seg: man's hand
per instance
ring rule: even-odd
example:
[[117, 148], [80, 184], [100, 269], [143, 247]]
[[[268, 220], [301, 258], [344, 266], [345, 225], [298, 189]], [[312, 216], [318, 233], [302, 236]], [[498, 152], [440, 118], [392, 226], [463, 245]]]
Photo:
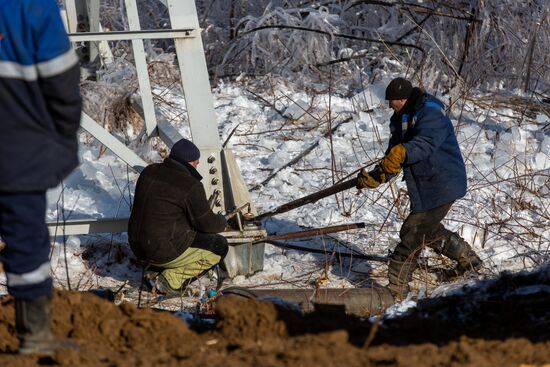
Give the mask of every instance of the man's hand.
[[391, 148], [391, 149], [387, 154], [382, 160], [379, 165], [382, 172], [389, 175], [392, 174], [398, 174], [401, 170], [402, 165], [405, 161], [407, 152], [405, 147], [401, 144], [398, 144]]
[[368, 172], [363, 168], [359, 173], [357, 177], [357, 189], [361, 189], [366, 188], [373, 189], [378, 187], [382, 183], [386, 183], [386, 178], [385, 174], [381, 173], [378, 169]]

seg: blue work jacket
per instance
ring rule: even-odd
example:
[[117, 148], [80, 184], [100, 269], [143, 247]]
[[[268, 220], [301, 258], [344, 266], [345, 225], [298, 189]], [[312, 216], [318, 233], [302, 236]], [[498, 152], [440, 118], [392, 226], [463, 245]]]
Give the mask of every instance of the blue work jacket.
[[55, 0], [0, 0], [0, 192], [18, 192], [41, 191], [57, 185], [78, 163], [77, 154], [78, 146], [76, 134], [79, 127], [81, 108], [81, 99], [79, 91], [79, 72], [78, 59], [72, 48], [62, 22], [59, 9]]
[[411, 204], [411, 212], [423, 212], [454, 201], [465, 196], [467, 188], [467, 179], [464, 163], [452, 124], [444, 109], [442, 102], [427, 93], [422, 93], [404, 114], [394, 114], [391, 118], [390, 127], [391, 135], [388, 147], [388, 152], [394, 145], [403, 144], [406, 149], [406, 158], [403, 169]]

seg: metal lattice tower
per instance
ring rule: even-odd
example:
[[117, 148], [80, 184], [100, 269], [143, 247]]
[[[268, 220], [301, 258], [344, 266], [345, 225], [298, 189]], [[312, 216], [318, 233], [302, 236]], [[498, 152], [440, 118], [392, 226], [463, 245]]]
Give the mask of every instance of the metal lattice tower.
[[[125, 15], [127, 19], [128, 29], [123, 31], [104, 31], [100, 21], [100, 0], [65, 0], [65, 8], [62, 13], [72, 43], [89, 42], [89, 60], [100, 65], [111, 62], [113, 57], [107, 41], [130, 40], [139, 84], [139, 97], [135, 106], [141, 113], [145, 122], [145, 134], [149, 138], [158, 136], [170, 149], [182, 136], [155, 107], [148, 70], [144, 40], [173, 39], [180, 73], [192, 139], [200, 150], [205, 162], [198, 167], [207, 196], [216, 195], [213, 208], [215, 212], [228, 212], [248, 205], [249, 214], [256, 214], [233, 154], [230, 150], [223, 149], [220, 141], [199, 24], [194, 0], [159, 0], [167, 8], [172, 29], [141, 30], [136, 0], [124, 0]], [[231, 276], [251, 273], [263, 267], [263, 244], [252, 245], [253, 240], [266, 235], [261, 227], [249, 224], [244, 226], [239, 220], [239, 230], [223, 232], [231, 245], [225, 263]], [[98, 219], [69, 220], [62, 223], [54, 222], [48, 223], [51, 234], [75, 235], [79, 234], [125, 232], [127, 228], [128, 218], [102, 218]], [[148, 164], [143, 159], [84, 112], [81, 118], [81, 127], [89, 133], [138, 173]]]

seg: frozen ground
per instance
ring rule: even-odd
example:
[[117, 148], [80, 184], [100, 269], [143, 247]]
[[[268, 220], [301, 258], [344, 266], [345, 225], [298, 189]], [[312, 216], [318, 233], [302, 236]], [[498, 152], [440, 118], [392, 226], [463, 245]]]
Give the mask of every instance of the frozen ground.
[[520, 272], [501, 276], [464, 289], [446, 297], [422, 299], [415, 308], [399, 316], [367, 319], [348, 315], [338, 308], [320, 308], [303, 315], [287, 305], [234, 296], [222, 297], [216, 302], [216, 314], [207, 318], [195, 317], [186, 319], [187, 323], [177, 320], [171, 312], [159, 312], [146, 307], [138, 309], [129, 302], [117, 307], [111, 302], [86, 292], [55, 291], [53, 303], [53, 320], [56, 336], [78, 344], [79, 350], [64, 350], [48, 358], [37, 355], [19, 355], [13, 352], [18, 348], [14, 316], [14, 299], [0, 296], [0, 364], [12, 367], [53, 365], [64, 366], [106, 366], [133, 365], [156, 366], [275, 366], [329, 367], [335, 366], [434, 367], [491, 367], [546, 366], [550, 356], [550, 305], [549, 272]]
[[[258, 81], [219, 84], [214, 93], [221, 142], [236, 129], [226, 145], [234, 151], [244, 179], [251, 190], [253, 204], [262, 212], [327, 187], [351, 175], [360, 167], [374, 163], [383, 155], [389, 135], [388, 123], [391, 113], [383, 99], [383, 92], [389, 78], [353, 96], [345, 98], [297, 90], [287, 83], [274, 83], [271, 89], [262, 88]], [[459, 100], [452, 115], [467, 167], [469, 188], [467, 196], [455, 204], [444, 224], [450, 229], [459, 231], [481, 256], [486, 266], [481, 276], [490, 276], [505, 270], [515, 271], [532, 268], [547, 262], [550, 254], [550, 118], [539, 110], [515, 111], [505, 104], [492, 103], [495, 99], [479, 97], [467, 101]], [[354, 189], [266, 220], [263, 224], [270, 235], [302, 229], [346, 223], [365, 222], [367, 228], [303, 241], [290, 242], [302, 246], [326, 249], [327, 255], [313, 254], [266, 245], [264, 270], [249, 277], [239, 276], [232, 280], [232, 284], [244, 286], [311, 287], [320, 279], [324, 287], [354, 287], [385, 283], [385, 262], [342, 258], [338, 257], [338, 251], [385, 256], [397, 244], [399, 228], [408, 211], [408, 201], [404, 183], [398, 178], [376, 190], [358, 192]], [[128, 217], [137, 175], [85, 133], [81, 133], [81, 166], [59, 187], [48, 193], [49, 206], [47, 216], [50, 221], [88, 217]], [[76, 289], [138, 287], [141, 271], [127, 247], [125, 234], [56, 237], [52, 252], [52, 268], [57, 287]], [[416, 273], [415, 289], [429, 296], [439, 285], [428, 268], [447, 265], [444, 259], [425, 249], [422, 261], [424, 269]], [[189, 127], [180, 118], [185, 105], [178, 95], [163, 95], [173, 103], [166, 111], [174, 118], [174, 125], [185, 136], [190, 137]], [[132, 143], [141, 156], [152, 162], [160, 161], [165, 152], [162, 142]], [[285, 167], [287, 163], [315, 143], [319, 144], [293, 166]], [[339, 124], [331, 138], [323, 137], [323, 133]], [[126, 133], [135, 139], [138, 132], [128, 126]], [[264, 185], [257, 186], [275, 171], [275, 176]]]

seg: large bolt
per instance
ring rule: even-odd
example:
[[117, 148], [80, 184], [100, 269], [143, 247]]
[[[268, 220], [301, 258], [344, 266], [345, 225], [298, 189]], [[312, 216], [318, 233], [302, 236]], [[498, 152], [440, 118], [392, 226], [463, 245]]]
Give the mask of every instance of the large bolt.
[[212, 155], [208, 157], [207, 160], [208, 163], [212, 163], [216, 160], [215, 156]]
[[219, 179], [215, 178], [214, 177], [211, 181], [212, 186], [213, 185], [217, 185], [219, 183]]
[[221, 207], [222, 204], [220, 199], [218, 199], [215, 201], [215, 205], [219, 207]]
[[210, 174], [215, 174], [217, 172], [217, 168], [215, 167], [211, 167], [209, 171]]

